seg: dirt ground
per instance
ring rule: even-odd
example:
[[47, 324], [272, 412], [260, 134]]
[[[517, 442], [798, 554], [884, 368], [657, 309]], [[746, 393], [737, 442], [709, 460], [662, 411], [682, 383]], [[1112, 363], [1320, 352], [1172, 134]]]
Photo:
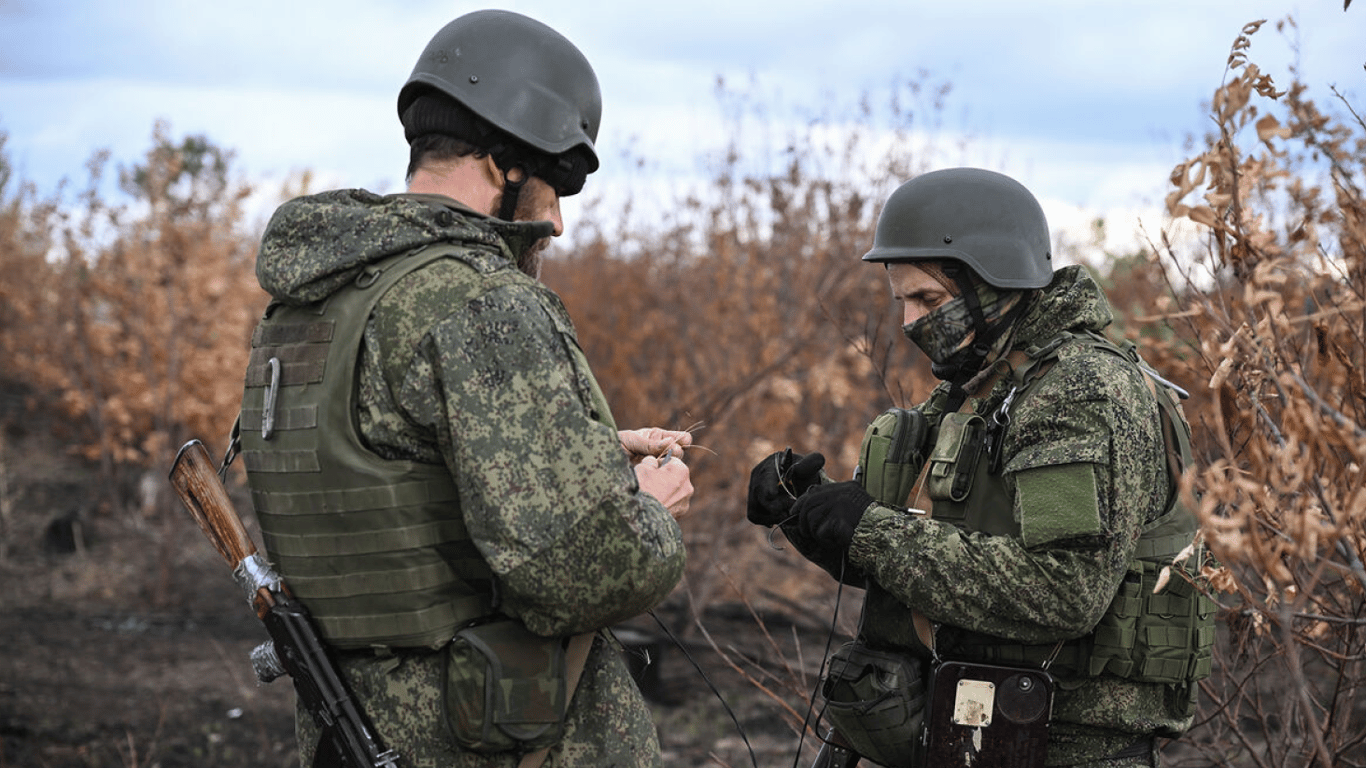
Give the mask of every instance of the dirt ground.
[[[84, 575], [92, 566], [74, 557], [67, 563], [51, 565], [45, 574], [7, 562], [4, 579], [8, 585], [32, 577], [47, 582], [49, 600], [5, 600], [0, 627], [7, 649], [0, 661], [0, 766], [165, 766], [297, 766], [292, 727], [293, 707], [287, 680], [257, 686], [246, 654], [266, 636], [225, 572], [206, 567], [179, 573], [198, 585], [195, 600], [153, 611], [119, 598], [119, 583]], [[722, 706], [678, 648], [654, 636], [650, 655], [656, 664], [643, 673], [669, 766], [750, 765], [744, 742]], [[741, 720], [760, 765], [791, 765], [797, 740], [782, 722], [776, 704], [720, 661], [716, 653], [696, 636], [684, 642]], [[725, 627], [753, 627], [753, 620], [733, 607], [732, 615], [709, 619], [714, 636], [726, 637]], [[81, 582], [98, 594], [81, 602], [64, 599], [62, 593]], [[90, 561], [114, 545], [108, 542], [90, 547], [83, 557]]]
[[[104, 768], [297, 766], [289, 679], [257, 685], [247, 655], [266, 635], [220, 559], [176, 501], [156, 503], [153, 482], [111, 496], [95, 484], [95, 469], [64, 454], [63, 436], [20, 416], [22, 404], [15, 395], [0, 393], [0, 587], [0, 768]], [[797, 739], [780, 703], [732, 668], [694, 625], [677, 596], [655, 612], [674, 629], [721, 695], [713, 692], [679, 647], [660, 637], [657, 624], [646, 616], [620, 632], [626, 642], [638, 640], [652, 661], [639, 676], [660, 727], [661, 742], [669, 766], [746, 765], [775, 765], [809, 764], [815, 750], [809, 744], [797, 755]], [[768, 615], [769, 641], [746, 606], [722, 603], [705, 612], [702, 624], [718, 646], [751, 677], [761, 676], [757, 664], [780, 669], [784, 658], [804, 669], [805, 680], [786, 675], [762, 681], [795, 712], [804, 711], [799, 688], [810, 689], [828, 631], [818, 624], [797, 624], [784, 615]], [[722, 696], [741, 722], [748, 746], [722, 704]]]

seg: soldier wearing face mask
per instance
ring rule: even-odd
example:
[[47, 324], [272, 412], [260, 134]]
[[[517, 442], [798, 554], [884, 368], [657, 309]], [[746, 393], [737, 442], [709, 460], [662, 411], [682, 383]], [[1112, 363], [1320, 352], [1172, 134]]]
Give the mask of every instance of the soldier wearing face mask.
[[1176, 491], [1180, 472], [1190, 459], [1189, 428], [1176, 399], [1181, 392], [1154, 372], [1131, 345], [1104, 336], [1113, 314], [1100, 288], [1081, 266], [1052, 269], [1047, 221], [1034, 195], [1010, 177], [981, 169], [959, 168], [927, 173], [898, 187], [885, 205], [867, 261], [884, 264], [894, 298], [902, 306], [905, 335], [927, 355], [941, 383], [920, 406], [880, 414], [865, 434], [854, 479], [839, 483], [825, 474], [822, 454], [775, 453], [753, 468], [747, 503], [751, 522], [779, 527], [801, 553], [840, 580], [867, 588], [858, 639], [829, 659], [824, 687], [826, 717], [851, 752], [883, 765], [1156, 766], [1160, 738], [1177, 737], [1191, 725], [1199, 680], [1209, 673], [1213, 604], [1180, 574], [1160, 574], [1193, 540], [1195, 522]]

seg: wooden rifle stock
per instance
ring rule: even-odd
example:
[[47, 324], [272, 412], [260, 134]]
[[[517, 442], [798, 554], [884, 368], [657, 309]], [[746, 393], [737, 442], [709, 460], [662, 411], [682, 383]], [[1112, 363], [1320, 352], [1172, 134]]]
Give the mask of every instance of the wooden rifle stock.
[[180, 449], [172, 468], [170, 478], [174, 489], [205, 535], [228, 564], [235, 567], [242, 560], [257, 551], [240, 520], [204, 446], [199, 440], [191, 440]]
[[289, 673], [301, 702], [324, 732], [317, 750], [313, 767], [336, 766], [343, 768], [397, 768], [398, 754], [386, 748], [359, 707], [304, 606], [290, 594], [284, 583], [259, 553], [241, 521], [203, 443], [193, 439], [181, 448], [169, 473], [172, 486], [209, 541], [229, 565], [273, 639], [268, 649], [279, 669], [266, 678], [258, 667], [257, 674], [265, 683], [282, 673]]
[[[178, 452], [170, 473], [170, 480], [173, 488], [206, 537], [228, 564], [235, 569], [257, 553], [257, 549], [242, 523], [203, 443], [197, 439], [187, 442]], [[269, 589], [261, 586], [252, 600], [259, 618], [263, 618], [275, 601]]]

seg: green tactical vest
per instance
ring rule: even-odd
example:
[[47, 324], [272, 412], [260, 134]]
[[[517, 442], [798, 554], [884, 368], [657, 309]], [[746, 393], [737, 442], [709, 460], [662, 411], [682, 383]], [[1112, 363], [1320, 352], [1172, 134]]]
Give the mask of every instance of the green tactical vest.
[[[1055, 644], [1026, 646], [963, 630], [956, 632], [948, 654], [964, 660], [1040, 666], [1053, 657], [1051, 670], [1062, 676], [1095, 676], [1105, 673], [1136, 681], [1184, 684], [1207, 677], [1211, 670], [1215, 603], [1179, 574], [1173, 573], [1161, 592], [1153, 594], [1161, 570], [1191, 542], [1197, 525], [1193, 514], [1184, 506], [1176, 489], [1183, 469], [1192, 463], [1190, 430], [1171, 387], [1146, 365], [1130, 342], [1120, 348], [1100, 334], [1065, 332], [1044, 345], [1027, 350], [1028, 359], [1013, 372], [1013, 390], [990, 420], [971, 413], [938, 414], [939, 403], [927, 404], [928, 419], [939, 419], [939, 426], [928, 430], [895, 408], [879, 417], [866, 433], [860, 458], [875, 462], [890, 452], [876, 447], [880, 436], [907, 430], [929, 435], [930, 454], [891, 471], [874, 465], [860, 473], [866, 488], [880, 503], [903, 508], [907, 497], [905, 479], [889, 479], [909, 471], [918, 476], [926, 461], [925, 486], [934, 503], [934, 519], [968, 530], [997, 535], [1020, 535], [1019, 523], [1013, 517], [1013, 501], [999, 470], [999, 451], [1010, 405], [1045, 372], [1065, 343], [1076, 342], [1120, 356], [1138, 367], [1154, 385], [1173, 486], [1164, 513], [1145, 527], [1118, 593], [1093, 632], [1058, 649]], [[867, 614], [885, 615], [884, 604], [892, 598], [881, 590], [869, 588]], [[907, 627], [888, 624], [888, 636], [913, 637]], [[1201, 557], [1195, 556], [1184, 570], [1188, 577], [1198, 571]]]
[[328, 642], [339, 648], [439, 646], [448, 641], [460, 624], [491, 613], [493, 588], [490, 570], [469, 539], [453, 482], [446, 466], [385, 459], [368, 450], [359, 436], [356, 415], [356, 372], [362, 335], [374, 305], [398, 279], [439, 258], [460, 258], [459, 248], [435, 246], [375, 263], [362, 272], [354, 282], [321, 302], [301, 308], [272, 303], [254, 333], [240, 420], [242, 452], [255, 510], [262, 528], [265, 549], [293, 593], [306, 604]]

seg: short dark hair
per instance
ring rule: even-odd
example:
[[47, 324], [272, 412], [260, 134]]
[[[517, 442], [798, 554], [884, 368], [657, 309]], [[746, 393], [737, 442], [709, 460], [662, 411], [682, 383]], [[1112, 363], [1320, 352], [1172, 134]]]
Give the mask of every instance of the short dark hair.
[[429, 88], [418, 93], [400, 117], [411, 150], [407, 178], [409, 182], [423, 163], [473, 155], [477, 158], [490, 156], [503, 171], [516, 167], [547, 182], [562, 196], [577, 194], [581, 190], [587, 175], [595, 163], [592, 153], [578, 147], [556, 155], [549, 155], [534, 148], [488, 122], [460, 103], [437, 91]]
[[436, 133], [427, 133], [414, 138], [410, 143], [409, 161], [405, 177], [409, 182], [417, 171], [425, 164], [445, 161], [473, 155], [476, 159], [488, 156], [488, 149], [478, 147], [466, 140], [452, 136]]

